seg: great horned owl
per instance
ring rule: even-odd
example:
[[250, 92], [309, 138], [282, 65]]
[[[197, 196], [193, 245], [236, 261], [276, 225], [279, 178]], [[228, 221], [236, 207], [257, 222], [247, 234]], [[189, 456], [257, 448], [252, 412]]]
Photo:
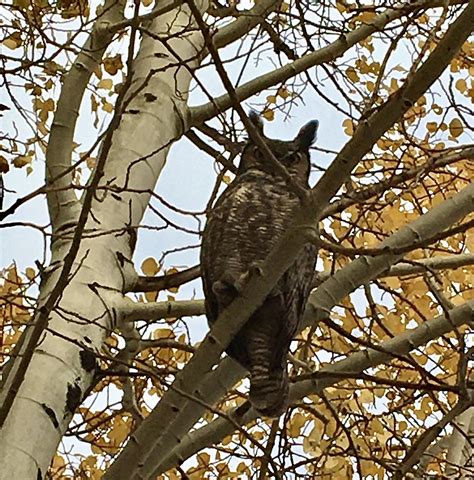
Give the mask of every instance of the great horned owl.
[[[210, 326], [216, 321], [220, 313], [238, 296], [242, 280], [249, 271], [263, 261], [291, 223], [294, 209], [299, 206], [299, 199], [255, 144], [250, 139], [243, 151], [235, 179], [219, 198], [208, 216], [202, 239], [201, 264], [206, 313]], [[234, 338], [227, 349], [228, 354], [250, 371], [250, 397], [251, 404], [263, 415], [273, 417], [280, 415], [286, 409], [288, 392], [287, 357], [289, 346], [303, 313], [313, 277], [316, 259], [316, 247], [307, 243], [298, 255], [292, 265], [280, 279], [263, 303], [255, 312]], [[315, 140], [318, 122], [314, 121], [307, 123], [292, 141], [269, 140], [263, 136], [263, 123], [255, 112], [249, 116], [278, 161], [284, 165], [296, 183], [305, 188], [309, 188], [310, 159], [309, 148]]]

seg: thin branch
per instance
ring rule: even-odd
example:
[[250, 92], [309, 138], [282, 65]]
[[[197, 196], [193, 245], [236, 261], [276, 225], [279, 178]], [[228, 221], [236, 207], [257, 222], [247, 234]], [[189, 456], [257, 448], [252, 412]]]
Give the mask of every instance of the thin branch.
[[168, 289], [178, 287], [195, 279], [200, 277], [201, 274], [200, 269], [200, 265], [196, 265], [185, 270], [171, 274], [155, 277], [139, 276], [135, 284], [130, 291], [133, 292], [142, 292], [159, 291]]
[[127, 301], [127, 305], [117, 309], [117, 315], [125, 321], [149, 320], [156, 321], [163, 318], [179, 318], [185, 316], [201, 315], [205, 313], [203, 300], [184, 300], [180, 301], [151, 302], [147, 303]]
[[279, 9], [282, 2], [282, 0], [260, 0], [249, 10], [245, 12], [239, 12], [239, 18], [230, 24], [223, 27], [213, 36], [213, 44], [215, 48], [220, 49], [242, 38], [245, 34], [249, 32], [271, 13]]
[[110, 34], [114, 34], [119, 32], [127, 27], [134, 26], [148, 22], [160, 16], [170, 12], [176, 8], [183, 4], [183, 0], [175, 0], [170, 2], [162, 8], [160, 3], [150, 12], [146, 14], [138, 16], [137, 18], [126, 19], [115, 23], [105, 24], [102, 27], [104, 31]]

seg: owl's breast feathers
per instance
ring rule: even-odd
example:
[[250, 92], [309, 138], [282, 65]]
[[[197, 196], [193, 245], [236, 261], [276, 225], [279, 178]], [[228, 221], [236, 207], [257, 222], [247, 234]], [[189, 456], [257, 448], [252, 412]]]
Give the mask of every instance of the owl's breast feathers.
[[275, 179], [259, 172], [249, 172], [234, 181], [222, 195], [209, 215], [203, 238], [201, 256], [204, 261], [203, 265], [211, 281], [216, 281], [225, 273], [238, 277], [247, 271], [251, 265], [264, 259], [291, 222], [292, 212], [298, 204], [297, 198], [289, 192], [283, 182], [275, 182]]
[[[209, 215], [202, 241], [201, 261], [208, 319], [211, 324], [216, 320], [218, 315], [237, 295], [237, 290], [232, 294], [231, 282], [237, 280], [257, 263], [263, 261], [291, 223], [293, 210], [300, 204], [295, 195], [289, 191], [283, 181], [275, 183], [275, 179], [259, 172], [253, 174], [249, 173], [235, 180], [222, 195]], [[270, 295], [283, 295], [285, 312], [281, 315], [289, 316], [285, 330], [289, 336], [293, 335], [297, 327], [296, 322], [302, 314], [313, 276], [316, 257], [316, 248], [308, 243], [298, 255], [293, 264], [277, 284]], [[229, 285], [229, 295], [225, 295], [225, 287], [222, 291], [222, 300], [218, 299], [212, 285], [219, 281]]]

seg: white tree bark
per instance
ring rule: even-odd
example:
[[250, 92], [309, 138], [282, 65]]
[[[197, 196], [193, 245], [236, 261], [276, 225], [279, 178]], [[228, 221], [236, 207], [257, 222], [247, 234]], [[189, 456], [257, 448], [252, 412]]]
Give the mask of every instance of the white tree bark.
[[[446, 459], [447, 465], [445, 474], [447, 478], [460, 478], [465, 479], [469, 478], [469, 473], [463, 468], [467, 467], [466, 463], [472, 458], [472, 437], [474, 430], [474, 407], [473, 405], [455, 419], [454, 423], [455, 427], [447, 444], [447, 454]], [[473, 464], [470, 464], [470, 475], [474, 474]]]
[[[114, 133], [100, 185], [107, 186], [108, 190], [99, 190], [93, 201], [82, 241], [60, 301], [49, 317], [48, 327], [35, 350], [1, 431], [0, 446], [2, 468], [0, 478], [38, 479], [45, 477], [46, 470], [69, 423], [92, 379], [95, 365], [93, 352], [102, 352], [104, 341], [114, 324], [114, 311], [123, 301], [122, 291], [135, 280], [129, 263], [132, 251], [127, 234], [117, 235], [139, 225], [149, 201], [149, 193], [129, 193], [127, 189], [152, 191], [163, 167], [170, 144], [182, 134], [186, 124], [186, 104], [191, 78], [191, 70], [197, 66], [203, 43], [200, 33], [195, 29], [188, 29], [192, 21], [187, 7], [181, 7], [178, 14], [173, 11], [154, 20], [148, 27], [155, 37], [144, 36], [133, 66], [133, 82], [128, 93], [129, 102], [122, 116], [120, 124]], [[58, 281], [62, 266], [62, 260], [71, 247], [70, 236], [53, 243], [53, 258], [58, 262], [41, 289], [41, 303], [45, 302]], [[54, 202], [54, 211], [59, 224], [65, 224], [72, 219], [63, 204]], [[207, 2], [203, 1], [198, 4], [203, 12], [207, 7]], [[88, 231], [101, 235], [87, 238]], [[167, 41], [174, 54], [159, 39]], [[65, 169], [68, 165], [58, 164], [58, 170]]]

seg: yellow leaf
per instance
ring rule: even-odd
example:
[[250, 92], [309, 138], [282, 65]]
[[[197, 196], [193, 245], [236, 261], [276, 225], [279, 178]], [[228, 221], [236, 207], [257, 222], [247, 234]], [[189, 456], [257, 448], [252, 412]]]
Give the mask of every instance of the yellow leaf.
[[354, 132], [354, 125], [352, 120], [350, 119], [345, 119], [342, 124], [344, 128], [344, 133], [349, 136], [352, 136]]
[[197, 456], [198, 463], [204, 466], [208, 466], [210, 461], [210, 456], [208, 453], [202, 452], [204, 453], [199, 453]]
[[56, 471], [61, 471], [59, 470], [63, 469], [66, 464], [64, 458], [56, 454], [53, 459], [51, 466], [52, 469]]
[[25, 273], [27, 277], [29, 280], [33, 280], [35, 278], [36, 274], [34, 269], [30, 267], [27, 267], [25, 271]]
[[145, 292], [145, 298], [147, 301], [148, 302], [155, 302], [157, 298], [158, 294], [158, 292], [156, 291], [153, 291], [149, 292]]
[[113, 86], [113, 81], [110, 79], [103, 79], [99, 81], [97, 87], [103, 89], [110, 90]]
[[98, 160], [94, 157], [88, 157], [86, 160], [86, 164], [89, 169], [93, 169], [94, 168], [96, 164], [96, 160]]
[[7, 173], [9, 170], [9, 166], [8, 162], [5, 157], [4, 157], [0, 155], [0, 173]]
[[449, 127], [449, 131], [452, 136], [452, 137], [456, 138], [460, 136], [463, 132], [463, 126], [459, 118], [455, 118], [450, 122]]
[[378, 74], [380, 70], [380, 63], [378, 62], [373, 62], [371, 66], [371, 72], [375, 74]]
[[427, 101], [426, 103], [426, 98], [424, 95], [422, 96], [417, 100], [416, 105], [423, 106], [421, 105], [426, 105]]
[[21, 33], [19, 32], [14, 32], [14, 33], [10, 35], [2, 41], [2, 44], [6, 47], [12, 50], [16, 49], [22, 45]]
[[111, 75], [115, 75], [123, 66], [120, 53], [115, 56], [113, 57], [106, 57], [103, 61], [104, 69], [107, 73]]
[[346, 76], [354, 83], [359, 81], [360, 79], [360, 78], [357, 72], [353, 67], [349, 67], [346, 71]]
[[274, 95], [269, 95], [268, 97], [267, 95], [267, 99], [266, 97], [268, 103], [270, 103], [275, 104], [276, 102], [276, 96]]
[[106, 101], [104, 101], [103, 104], [103, 110], [109, 113], [112, 113], [114, 109], [114, 106], [108, 102]]
[[371, 72], [371, 68], [366, 61], [366, 57], [364, 55], [362, 59], [360, 59], [356, 60], [356, 65], [360, 73], [365, 74], [369, 73]]
[[53, 99], [49, 98], [43, 104], [43, 109], [49, 112], [50, 112], [54, 111], [55, 107], [55, 103]]
[[397, 79], [393, 78], [392, 78], [390, 83], [390, 87], [389, 92], [391, 93], [397, 90], [398, 88], [398, 83]]
[[358, 20], [364, 23], [370, 23], [370, 22], [376, 15], [376, 13], [374, 12], [367, 11], [365, 12], [364, 12], [357, 17], [357, 21]]
[[300, 413], [296, 413], [291, 419], [289, 423], [288, 434], [292, 437], [294, 438], [300, 435], [300, 432], [302, 427], [306, 422], [306, 417]]
[[38, 129], [42, 135], [46, 136], [49, 132], [48, 128], [46, 126], [43, 122], [37, 122], [39, 123], [37, 125]]
[[458, 79], [455, 84], [455, 86], [461, 93], [465, 92], [467, 88], [467, 84], [466, 80], [462, 79]]
[[106, 338], [105, 343], [109, 346], [113, 348], [117, 347], [118, 343], [117, 337], [116, 337], [112, 335]]
[[286, 87], [282, 87], [277, 91], [277, 95], [278, 95], [284, 99], [288, 98], [290, 95], [290, 93]]
[[395, 290], [399, 289], [401, 286], [401, 284], [399, 278], [395, 277], [388, 277], [384, 279], [384, 282], [390, 289]]
[[435, 122], [427, 122], [426, 126], [428, 131], [432, 133], [436, 132], [437, 128], [437, 123]]
[[167, 339], [174, 339], [175, 337], [173, 330], [167, 329], [156, 329], [152, 334], [153, 338], [156, 339], [164, 338]]
[[98, 107], [98, 103], [96, 97], [93, 95], [91, 95], [91, 111], [93, 112], [97, 112]]
[[142, 272], [147, 276], [153, 276], [160, 271], [161, 267], [160, 266], [153, 257], [149, 257], [142, 262], [141, 267]]
[[14, 159], [13, 158], [12, 164], [17, 168], [21, 168], [31, 163], [32, 159], [32, 157], [30, 156], [19, 156]]
[[269, 121], [273, 121], [275, 116], [275, 114], [273, 110], [269, 109], [265, 109], [263, 113], [262, 114], [265, 119]]
[[340, 13], [342, 13], [347, 10], [347, 6], [340, 0], [336, 0], [336, 7]]

